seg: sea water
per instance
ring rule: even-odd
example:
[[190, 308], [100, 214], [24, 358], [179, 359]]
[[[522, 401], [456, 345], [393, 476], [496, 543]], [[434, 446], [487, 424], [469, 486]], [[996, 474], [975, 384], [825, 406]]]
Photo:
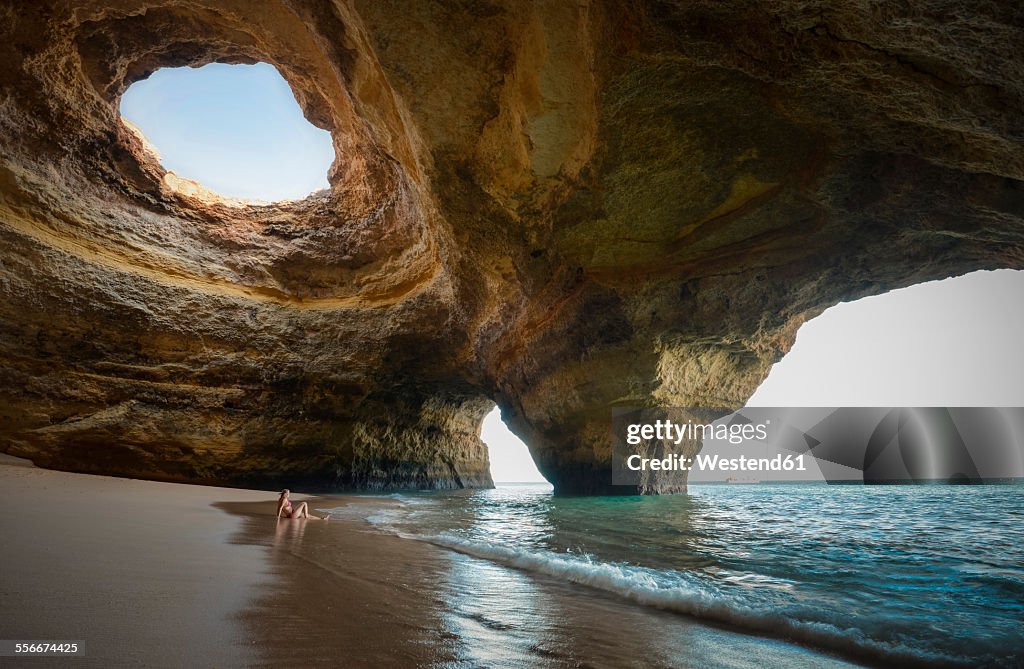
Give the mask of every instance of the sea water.
[[834, 652], [871, 663], [1024, 667], [1024, 485], [948, 486], [941, 485], [887, 486], [808, 484], [692, 485], [688, 494], [640, 497], [554, 498], [550, 486], [518, 484], [490, 490], [402, 494], [399, 505], [368, 518], [379, 529], [578, 588], [602, 591], [632, 606], [652, 607], [690, 618]]

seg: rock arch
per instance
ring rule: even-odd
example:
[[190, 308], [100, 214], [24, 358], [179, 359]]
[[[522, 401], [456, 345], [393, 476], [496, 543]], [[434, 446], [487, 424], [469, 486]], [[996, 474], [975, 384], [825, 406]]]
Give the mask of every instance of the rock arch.
[[[611, 406], [740, 405], [789, 346], [800, 323], [838, 301], [983, 268], [1024, 268], [1024, 60], [1024, 17], [1015, 2], [992, 2], [960, 17], [929, 4], [899, 9], [858, 2], [817, 8], [784, 0], [760, 5], [638, 2], [534, 3], [511, 0], [471, 3], [269, 0], [86, 0], [0, 4], [0, 449], [55, 468], [180, 480], [370, 488], [483, 486], [491, 484], [478, 424], [495, 399], [560, 493], [629, 492], [610, 488], [608, 427]], [[286, 76], [309, 121], [332, 132], [338, 157], [327, 192], [289, 205], [243, 206], [177, 190], [117, 117], [117, 98], [127, 85], [159, 67], [258, 60], [272, 63]]]

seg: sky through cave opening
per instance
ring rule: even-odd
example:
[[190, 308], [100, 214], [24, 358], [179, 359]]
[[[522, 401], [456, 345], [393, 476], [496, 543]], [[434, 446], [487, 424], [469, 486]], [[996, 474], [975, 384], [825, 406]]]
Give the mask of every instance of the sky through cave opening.
[[199, 67], [164, 68], [131, 85], [122, 96], [120, 106], [121, 117], [140, 129], [159, 154], [162, 166], [179, 177], [196, 182], [223, 197], [269, 202], [300, 199], [329, 186], [327, 176], [335, 155], [330, 133], [308, 123], [287, 82], [271, 64], [237, 65], [214, 63]]
[[1024, 340], [1024, 271], [998, 270], [976, 272], [959, 277], [919, 284], [832, 307], [802, 326], [791, 351], [777, 363], [747, 404], [762, 407], [814, 406], [819, 407], [866, 406], [920, 407], [997, 406], [1024, 406], [1024, 356], [1020, 342]]

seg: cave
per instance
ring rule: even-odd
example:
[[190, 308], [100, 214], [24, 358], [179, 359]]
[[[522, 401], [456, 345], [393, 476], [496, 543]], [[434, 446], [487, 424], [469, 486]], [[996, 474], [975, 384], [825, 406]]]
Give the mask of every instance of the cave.
[[[862, 2], [818, 6], [784, 0], [762, 4], [586, 1], [581, 3], [256, 0], [98, 0], [0, 4], [0, 451], [55, 469], [174, 481], [315, 489], [473, 488], [493, 485], [479, 424], [496, 402], [558, 494], [635, 494], [635, 488], [611, 485], [610, 414], [615, 407], [742, 407], [806, 321], [834, 304], [981, 269], [1024, 269], [1024, 61], [1019, 50], [1024, 11], [1014, 2], [987, 3], [963, 13], [930, 4], [899, 7]], [[127, 87], [159, 69], [208, 65], [270, 63], [285, 77], [309, 123], [331, 133], [335, 155], [327, 189], [293, 201], [257, 204], [227, 199], [165, 171], [139, 135], [120, 122], [119, 101]], [[680, 482], [647, 485], [644, 492], [673, 492]]]

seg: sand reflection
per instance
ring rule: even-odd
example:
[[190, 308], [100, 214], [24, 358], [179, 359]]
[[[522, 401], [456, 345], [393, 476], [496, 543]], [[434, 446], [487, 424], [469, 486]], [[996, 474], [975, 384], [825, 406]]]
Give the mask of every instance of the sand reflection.
[[304, 535], [306, 526], [309, 521], [302, 519], [282, 519], [278, 518], [275, 523], [275, 529], [273, 542], [274, 548], [287, 549], [293, 546], [300, 546]]

